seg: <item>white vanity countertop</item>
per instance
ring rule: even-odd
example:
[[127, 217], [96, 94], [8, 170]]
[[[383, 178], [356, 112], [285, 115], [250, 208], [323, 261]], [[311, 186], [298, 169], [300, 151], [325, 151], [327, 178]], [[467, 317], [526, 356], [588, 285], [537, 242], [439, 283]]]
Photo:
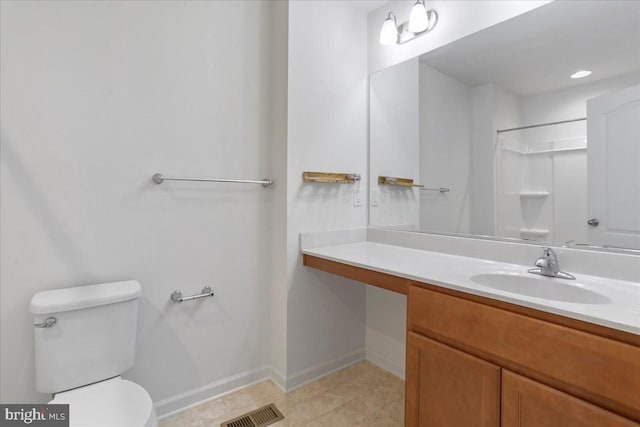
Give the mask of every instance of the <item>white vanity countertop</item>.
[[[603, 295], [610, 301], [605, 303], [577, 303], [530, 296], [505, 291], [477, 283], [470, 277], [480, 274], [505, 274], [522, 275], [532, 266], [527, 266], [408, 248], [366, 241], [335, 245], [316, 248], [303, 248], [302, 253], [321, 258], [434, 285], [532, 308], [616, 329], [640, 335], [640, 283], [611, 279], [575, 273], [576, 281], [551, 278], [531, 274], [530, 277], [540, 280], [575, 286]], [[541, 283], [546, 287], [555, 283]]]

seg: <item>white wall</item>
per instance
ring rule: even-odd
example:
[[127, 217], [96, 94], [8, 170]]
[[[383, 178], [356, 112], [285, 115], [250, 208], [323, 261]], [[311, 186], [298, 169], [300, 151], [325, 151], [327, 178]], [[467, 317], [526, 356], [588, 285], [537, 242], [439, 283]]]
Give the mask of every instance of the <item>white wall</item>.
[[447, 187], [451, 192], [443, 193], [435, 191], [420, 191], [420, 229], [444, 232], [469, 233], [469, 177], [471, 133], [471, 87], [423, 63], [420, 63], [420, 163], [420, 183], [429, 188]]
[[398, 0], [389, 2], [368, 15], [368, 69], [370, 74], [437, 48], [458, 39], [546, 4], [551, 1], [517, 0], [506, 1], [498, 0], [490, 0], [486, 1], [468, 0], [453, 1], [447, 0], [435, 0], [427, 2], [427, 8], [436, 10], [439, 15], [439, 22], [434, 30], [414, 40], [402, 45], [386, 46], [380, 45], [379, 40], [380, 27], [391, 10], [396, 15], [398, 25], [407, 21], [412, 7], [415, 1], [411, 0]]
[[389, 226], [417, 227], [419, 223], [419, 206], [420, 194], [417, 188], [413, 188], [378, 184], [378, 176], [386, 176], [413, 179], [415, 183], [420, 183], [420, 119], [419, 62], [417, 58], [378, 72], [370, 76], [370, 106], [369, 110], [370, 134], [369, 148], [371, 191], [371, 203], [369, 221], [370, 225]]
[[366, 359], [393, 373], [401, 378], [405, 378], [406, 334], [406, 296], [368, 285], [366, 292]]
[[270, 297], [270, 329], [269, 333], [270, 351], [271, 377], [281, 388], [285, 388], [286, 364], [286, 344], [287, 264], [287, 136], [288, 52], [288, 1], [271, 1], [271, 23], [274, 31], [272, 45], [270, 110], [271, 114], [271, 175], [275, 182], [272, 189], [273, 194], [271, 216], [270, 238], [271, 244], [270, 254], [271, 264]]
[[[311, 379], [364, 357], [365, 317], [365, 285], [303, 266], [298, 244], [299, 232], [316, 231], [365, 226], [367, 222], [367, 94], [366, 15], [345, 1], [294, 1], [289, 4], [288, 164], [287, 213], [287, 388], [291, 389]], [[352, 192], [358, 186], [346, 184], [302, 183], [302, 171], [351, 172], [361, 174], [362, 206], [353, 207]]]
[[[136, 366], [125, 375], [145, 387], [156, 402], [238, 375], [245, 380], [265, 375], [269, 358], [269, 309], [270, 243], [271, 189], [253, 186], [193, 183], [152, 184], [150, 177], [155, 171], [178, 176], [257, 178], [270, 176], [272, 122], [270, 97], [272, 38], [279, 28], [271, 28], [269, 2], [2, 2], [1, 25], [1, 164], [1, 388], [2, 402], [43, 402], [50, 398], [35, 391], [32, 325], [28, 307], [31, 295], [42, 290], [136, 278], [144, 286], [139, 315]], [[339, 90], [352, 95], [351, 106], [364, 116], [364, 52]], [[214, 287], [215, 298], [177, 305], [169, 302], [169, 294], [177, 288], [186, 294], [197, 293], [205, 284]], [[363, 125], [350, 118], [342, 143], [363, 139]], [[350, 166], [364, 169], [364, 142], [359, 142]], [[361, 304], [356, 287], [351, 287], [351, 297]], [[364, 224], [364, 210], [352, 221]]]
[[495, 191], [496, 173], [495, 168], [496, 130], [518, 126], [520, 122], [518, 100], [514, 95], [494, 84], [486, 84], [472, 88], [472, 125], [470, 159], [470, 230], [471, 234], [494, 236], [496, 229], [496, 202]]
[[[640, 73], [632, 73], [613, 78], [589, 82], [590, 77], [585, 78], [584, 84], [562, 90], [540, 93], [522, 98], [521, 105], [523, 124], [531, 124], [570, 119], [582, 117], [586, 117], [586, 100], [610, 92], [637, 85], [640, 81]], [[551, 132], [551, 136], [555, 138], [569, 138], [575, 136], [575, 129], [563, 126], [556, 128], [541, 128], [535, 131], [530, 131], [531, 137], [537, 140], [544, 138]]]

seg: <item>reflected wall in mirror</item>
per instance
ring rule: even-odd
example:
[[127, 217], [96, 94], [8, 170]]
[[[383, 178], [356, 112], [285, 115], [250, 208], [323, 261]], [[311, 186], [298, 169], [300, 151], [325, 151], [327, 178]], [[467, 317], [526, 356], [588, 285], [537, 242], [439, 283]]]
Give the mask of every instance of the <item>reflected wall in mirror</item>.
[[[521, 239], [552, 243], [640, 249], [640, 1], [562, 1], [552, 3], [370, 76], [370, 156], [371, 188], [370, 225], [434, 232]], [[570, 78], [574, 72], [588, 69], [592, 74], [582, 78]], [[413, 180], [413, 184], [391, 179], [379, 184], [380, 177]]]

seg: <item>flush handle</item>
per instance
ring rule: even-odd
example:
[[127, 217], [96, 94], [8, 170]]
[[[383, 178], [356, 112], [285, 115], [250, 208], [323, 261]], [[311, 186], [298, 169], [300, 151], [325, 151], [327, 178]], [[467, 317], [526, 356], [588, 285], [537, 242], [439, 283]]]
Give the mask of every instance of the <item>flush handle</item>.
[[54, 317], [48, 317], [44, 322], [40, 323], [34, 324], [34, 327], [39, 328], [50, 328], [54, 326], [57, 322], [57, 319]]
[[592, 218], [587, 221], [587, 223], [589, 226], [596, 227], [599, 225], [599, 220], [596, 218]]

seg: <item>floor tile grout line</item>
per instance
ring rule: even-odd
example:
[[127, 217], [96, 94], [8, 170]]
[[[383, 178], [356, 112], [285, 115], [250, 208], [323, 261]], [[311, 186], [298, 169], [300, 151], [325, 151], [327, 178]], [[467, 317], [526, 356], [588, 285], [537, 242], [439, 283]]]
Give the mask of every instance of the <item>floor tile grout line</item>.
[[300, 427], [304, 427], [323, 416], [336, 411], [347, 404], [357, 400], [357, 398], [353, 398], [335, 408], [327, 410], [311, 420], [308, 421], [302, 424]]

